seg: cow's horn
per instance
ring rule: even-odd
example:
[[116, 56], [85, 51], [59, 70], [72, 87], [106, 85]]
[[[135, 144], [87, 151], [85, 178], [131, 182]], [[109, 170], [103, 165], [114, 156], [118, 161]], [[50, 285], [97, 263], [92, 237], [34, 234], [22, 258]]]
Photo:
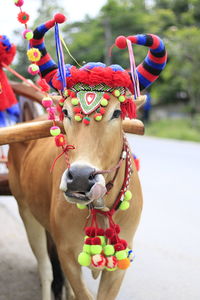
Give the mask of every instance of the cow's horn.
[[161, 72], [164, 68], [166, 64], [167, 59], [167, 55], [163, 41], [157, 36], [152, 34], [137, 34], [139, 35], [129, 36], [127, 38], [123, 36], [119, 36], [115, 41], [115, 44], [118, 48], [123, 49], [127, 47], [127, 44], [126, 39], [130, 40], [133, 44], [136, 44], [146, 46], [149, 48], [148, 54], [147, 55], [143, 62], [138, 66], [136, 70], [138, 75], [140, 87], [140, 91], [146, 88], [152, 84], [159, 76]]
[[60, 14], [56, 14], [53, 19], [39, 26], [34, 30], [34, 34], [33, 38], [30, 42], [30, 47], [33, 47], [39, 49], [41, 53], [41, 59], [36, 63], [39, 67], [40, 71], [42, 77], [45, 78], [48, 83], [51, 83], [51, 81], [58, 68], [57, 65], [51, 57], [47, 51], [45, 46], [44, 37], [45, 33], [50, 29], [57, 23], [61, 23], [65, 22], [66, 19], [64, 15]]

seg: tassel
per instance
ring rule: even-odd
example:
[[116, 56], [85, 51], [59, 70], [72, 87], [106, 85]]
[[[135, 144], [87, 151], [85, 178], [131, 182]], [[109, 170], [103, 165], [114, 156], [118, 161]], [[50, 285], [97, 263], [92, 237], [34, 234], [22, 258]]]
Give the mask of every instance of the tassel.
[[129, 99], [125, 99], [127, 100], [121, 104], [122, 118], [128, 117], [128, 118], [132, 119], [137, 117], [136, 110], [136, 105], [134, 101], [130, 98], [127, 98]]

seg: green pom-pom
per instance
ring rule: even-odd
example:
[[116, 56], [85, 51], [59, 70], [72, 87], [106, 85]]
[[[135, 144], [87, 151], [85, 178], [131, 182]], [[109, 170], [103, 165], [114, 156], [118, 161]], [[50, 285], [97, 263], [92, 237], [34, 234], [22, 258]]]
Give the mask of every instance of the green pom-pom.
[[115, 97], [119, 97], [121, 94], [119, 90], [115, 90], [114, 89], [113, 94]]
[[52, 126], [50, 129], [50, 132], [52, 136], [56, 136], [60, 134], [61, 132], [60, 128], [56, 126]]
[[115, 250], [113, 246], [111, 245], [106, 245], [103, 250], [104, 250], [104, 252], [106, 256], [110, 256], [114, 254], [115, 252]]
[[106, 238], [103, 236], [98, 236], [101, 240], [101, 245], [104, 245], [102, 246], [106, 245]]
[[31, 30], [29, 33], [28, 31], [25, 35], [25, 37], [27, 40], [31, 40], [33, 37], [33, 33]]
[[81, 122], [83, 118], [83, 117], [80, 116], [80, 114], [76, 114], [78, 115], [75, 115], [74, 119], [78, 122]]
[[84, 252], [88, 254], [92, 253], [91, 252], [91, 245], [85, 244], [84, 244], [83, 248], [83, 252]]
[[125, 192], [124, 199], [126, 201], [130, 201], [132, 198], [132, 194], [130, 190], [128, 190]]
[[89, 266], [91, 263], [91, 256], [88, 254], [84, 252], [81, 252], [78, 257], [78, 261], [80, 265], [85, 266]]
[[124, 201], [120, 204], [119, 208], [124, 211], [128, 209], [130, 205], [128, 201]]
[[84, 205], [77, 203], [76, 205], [78, 206], [76, 207], [82, 210], [88, 208], [86, 207], [88, 206]]
[[108, 100], [104, 98], [103, 98], [100, 103], [102, 106], [107, 106], [108, 104]]
[[114, 271], [118, 268], [117, 267], [113, 268], [106, 268], [108, 267], [104, 268], [108, 271]]
[[76, 104], [77, 106], [79, 102], [78, 98], [72, 98], [71, 101], [72, 105], [76, 106]]
[[102, 115], [99, 115], [95, 117], [96, 122], [97, 121], [101, 121], [102, 119]]
[[115, 254], [116, 258], [119, 260], [126, 259], [127, 258], [127, 254], [126, 250], [120, 250], [122, 251], [117, 251]]
[[125, 96], [122, 95], [118, 97], [118, 100], [123, 103], [125, 100]]
[[95, 255], [96, 254], [100, 254], [102, 251], [102, 246], [100, 245], [91, 245], [91, 254]]

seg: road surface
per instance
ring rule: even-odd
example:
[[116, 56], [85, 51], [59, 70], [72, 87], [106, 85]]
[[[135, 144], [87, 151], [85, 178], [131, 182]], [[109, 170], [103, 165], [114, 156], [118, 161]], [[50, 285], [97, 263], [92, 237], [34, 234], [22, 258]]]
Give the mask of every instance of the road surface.
[[[134, 248], [136, 255], [135, 260], [127, 272], [124, 282], [117, 300], [200, 300], [200, 235], [199, 231], [200, 225], [200, 218], [199, 214], [200, 208], [200, 144], [194, 143], [128, 135], [133, 151], [141, 158], [141, 167], [140, 176], [142, 184], [144, 197], [144, 208], [141, 222], [135, 238]], [[0, 300], [40, 300], [40, 286], [36, 271], [36, 263], [27, 243], [25, 233], [19, 218], [15, 202], [12, 198], [0, 197], [0, 225], [1, 229], [0, 246]], [[97, 282], [92, 280], [89, 272], [85, 270], [84, 272], [91, 290], [95, 293]]]

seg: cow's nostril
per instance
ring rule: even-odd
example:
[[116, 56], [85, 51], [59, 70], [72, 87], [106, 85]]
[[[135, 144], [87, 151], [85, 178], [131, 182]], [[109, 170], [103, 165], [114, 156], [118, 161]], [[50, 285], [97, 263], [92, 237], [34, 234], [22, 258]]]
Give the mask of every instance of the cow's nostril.
[[69, 169], [67, 175], [69, 180], [73, 180], [73, 176], [71, 172], [70, 171]]

